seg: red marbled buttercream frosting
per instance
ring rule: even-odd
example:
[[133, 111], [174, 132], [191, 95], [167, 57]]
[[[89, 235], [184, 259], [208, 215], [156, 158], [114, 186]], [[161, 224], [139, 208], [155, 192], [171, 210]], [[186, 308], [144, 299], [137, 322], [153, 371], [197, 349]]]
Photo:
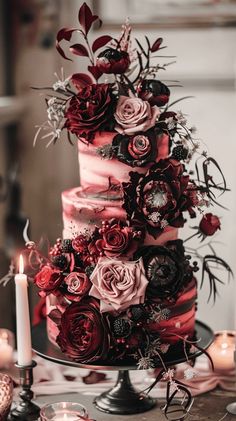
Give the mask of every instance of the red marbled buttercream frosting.
[[[79, 154], [78, 158], [79, 162], [80, 178], [80, 185], [84, 188], [90, 187], [97, 188], [98, 190], [105, 190], [109, 188], [109, 179], [111, 184], [118, 184], [129, 181], [129, 171], [136, 171], [140, 173], [146, 173], [147, 168], [141, 167], [143, 168], [137, 167], [133, 168], [121, 162], [115, 158], [109, 159], [105, 159], [98, 155], [97, 148], [101, 147], [108, 144], [111, 144], [113, 139], [117, 134], [117, 132], [101, 132], [96, 134], [92, 144], [83, 143], [80, 139], [78, 142], [78, 148]], [[157, 136], [157, 148], [158, 150], [157, 161], [168, 156], [169, 152], [169, 137], [165, 134]]]
[[[122, 201], [117, 192], [98, 192], [91, 188], [84, 189], [79, 187], [62, 192], [63, 222], [64, 227], [63, 234], [63, 238], [72, 238], [85, 230], [92, 231], [96, 225], [100, 226], [102, 221], [114, 218], [124, 221], [127, 219], [125, 210], [122, 207]], [[167, 226], [156, 240], [151, 236], [147, 234], [144, 243], [146, 245], [153, 244], [158, 245], [163, 244], [168, 241], [177, 239], [178, 229], [173, 227]]]
[[[162, 341], [171, 344], [175, 344], [182, 338], [186, 336], [190, 337], [194, 334], [195, 320], [195, 303], [197, 296], [196, 280], [194, 279], [182, 292], [176, 302], [171, 304], [166, 302], [164, 303], [166, 308], [170, 310], [168, 320], [162, 320], [157, 323], [153, 322], [148, 325], [148, 331], [158, 332]], [[47, 318], [47, 329], [49, 340], [56, 345], [56, 338], [59, 332], [58, 327], [51, 319]], [[46, 302], [47, 308], [47, 314], [48, 314], [57, 307], [57, 299], [53, 296], [48, 297]], [[60, 305], [60, 311], [64, 312], [67, 305], [65, 301], [65, 306]]]
[[[102, 132], [96, 134], [92, 144], [88, 144], [79, 140], [78, 144], [79, 156], [80, 178], [80, 187], [73, 188], [62, 193], [63, 221], [63, 238], [73, 238], [77, 235], [88, 231], [92, 232], [96, 226], [101, 226], [102, 221], [115, 218], [121, 221], [126, 221], [127, 217], [126, 213], [122, 206], [123, 202], [121, 186], [121, 182], [129, 182], [129, 171], [135, 171], [141, 173], [146, 173], [147, 167], [139, 167], [133, 168], [121, 162], [115, 158], [104, 160], [97, 152], [97, 148], [109, 144], [111, 145], [113, 137], [118, 133], [114, 132]], [[168, 319], [148, 324], [148, 330], [151, 332], [158, 332], [163, 342], [174, 344], [178, 342], [180, 338], [186, 336], [190, 337], [194, 334], [195, 318], [195, 303], [197, 294], [196, 281], [193, 279], [183, 290], [175, 302], [160, 301], [164, 308], [169, 310], [169, 314]], [[144, 245], [163, 245], [168, 241], [177, 239], [178, 235], [178, 229], [173, 227], [167, 226], [159, 236], [155, 239], [150, 235], [146, 233]], [[158, 153], [156, 161], [167, 157], [169, 153], [169, 137], [165, 134], [157, 136], [157, 143]], [[59, 332], [57, 326], [51, 319], [47, 318], [47, 327], [49, 340], [56, 345], [56, 338]], [[57, 298], [50, 295], [47, 299], [47, 314], [58, 306]], [[65, 299], [64, 305], [60, 305], [60, 311], [63, 312], [68, 304]]]
[[148, 324], [148, 330], [151, 332], [161, 332], [161, 338], [165, 343], [173, 344], [177, 342], [180, 338], [180, 337], [184, 338], [186, 336], [193, 335], [194, 331], [195, 323], [195, 312], [197, 293], [197, 288], [196, 281], [194, 278], [188, 285], [181, 293], [175, 303], [169, 303], [164, 300], [161, 302], [164, 308], [168, 308], [170, 312], [169, 316], [167, 320], [163, 320], [156, 322], [152, 322]]

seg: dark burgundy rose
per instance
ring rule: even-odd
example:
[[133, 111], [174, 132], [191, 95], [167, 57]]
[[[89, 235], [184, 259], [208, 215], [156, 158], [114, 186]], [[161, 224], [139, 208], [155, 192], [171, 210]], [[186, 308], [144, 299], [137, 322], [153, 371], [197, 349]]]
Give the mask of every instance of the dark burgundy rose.
[[163, 83], [157, 80], [149, 79], [144, 79], [141, 84], [139, 88], [138, 93], [139, 97], [145, 101], [148, 101], [151, 106], [156, 105], [160, 107], [165, 105], [169, 100], [170, 92], [169, 88]]
[[71, 272], [64, 280], [65, 283], [67, 288], [65, 293], [64, 294], [64, 295], [68, 300], [77, 302], [81, 300], [88, 292], [92, 285], [87, 276], [86, 273], [82, 272]]
[[77, 95], [74, 95], [71, 99], [65, 115], [66, 119], [65, 126], [69, 131], [79, 137], [85, 138], [89, 141], [93, 140], [95, 130], [104, 130], [109, 127], [113, 118], [113, 112], [114, 98], [110, 86], [107, 84], [91, 84], [93, 85], [88, 85], [80, 90]]
[[159, 299], [169, 298], [174, 299], [186, 283], [192, 279], [192, 270], [189, 264], [189, 260], [185, 258], [183, 243], [181, 240], [167, 242], [165, 246], [146, 246], [139, 249], [135, 254], [135, 258], [139, 258], [142, 257], [144, 265], [146, 276], [149, 281], [146, 292], [149, 299], [161, 298]]
[[90, 265], [97, 262], [97, 256], [92, 250], [88, 250], [92, 239], [85, 235], [81, 234], [80, 234], [72, 240], [72, 246], [74, 250], [77, 254], [74, 254], [75, 259], [78, 261], [78, 265], [75, 266], [79, 267], [83, 267], [85, 268]]
[[40, 290], [44, 292], [46, 296], [47, 295], [54, 292], [55, 291], [59, 288], [63, 280], [63, 276], [61, 271], [52, 267], [48, 265], [46, 265], [42, 267], [42, 268], [37, 274], [34, 279], [34, 281]]
[[99, 310], [99, 301], [90, 297], [85, 297], [78, 303], [73, 303], [67, 307], [61, 318], [61, 324], [59, 327], [59, 334], [57, 338], [57, 342], [63, 352], [71, 359], [81, 363], [89, 363], [105, 359], [108, 353], [109, 347], [109, 335], [107, 322]]
[[113, 139], [112, 146], [117, 159], [124, 163], [133, 167], [138, 166], [144, 166], [148, 163], [155, 161], [157, 154], [157, 137], [154, 131], [150, 130], [144, 133], [141, 132], [132, 136], [117, 134]]
[[137, 241], [134, 241], [135, 234], [134, 229], [128, 226], [123, 223], [113, 220], [109, 221], [103, 221], [102, 228], [98, 229], [94, 234], [94, 238], [89, 247], [89, 252], [98, 256], [116, 257], [133, 254], [137, 246]]
[[101, 52], [98, 56], [96, 62], [96, 66], [102, 73], [109, 74], [111, 73], [116, 74], [122, 74], [126, 72], [130, 64], [130, 60], [129, 55], [127, 52], [123, 51], [119, 51], [115, 49], [111, 48], [107, 48], [107, 49]]
[[221, 224], [219, 218], [211, 213], [206, 213], [202, 218], [199, 225], [199, 228], [201, 232], [202, 233], [206, 236], [210, 236], [214, 235], [217, 230], [220, 229], [221, 229]]
[[[123, 206], [127, 213], [129, 220], [133, 223], [145, 224], [148, 232], [156, 238], [159, 233], [164, 229], [167, 224], [175, 227], [182, 227], [185, 221], [183, 217], [183, 211], [189, 211], [191, 218], [195, 216], [194, 210], [196, 195], [193, 195], [193, 190], [197, 190], [195, 186], [189, 179], [189, 175], [184, 175], [184, 167], [180, 162], [172, 159], [163, 159], [151, 166], [145, 175], [134, 172], [130, 172], [130, 182], [123, 183], [124, 201]], [[191, 184], [191, 190], [189, 187]]]

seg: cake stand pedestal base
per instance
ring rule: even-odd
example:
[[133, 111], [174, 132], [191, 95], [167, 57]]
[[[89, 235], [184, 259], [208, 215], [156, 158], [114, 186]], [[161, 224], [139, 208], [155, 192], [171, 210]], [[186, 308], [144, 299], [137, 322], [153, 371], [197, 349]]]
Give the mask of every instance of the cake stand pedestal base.
[[[154, 407], [157, 403], [156, 399], [148, 396], [136, 390], [132, 384], [129, 375], [129, 370], [136, 370], [138, 365], [134, 362], [114, 364], [106, 362], [97, 362], [93, 364], [83, 364], [71, 360], [49, 341], [46, 328], [46, 323], [42, 322], [34, 327], [32, 332], [33, 348], [36, 354], [50, 361], [69, 366], [94, 370], [105, 370], [119, 371], [117, 382], [114, 387], [95, 398], [94, 403], [98, 410], [112, 414], [126, 415], [145, 412]], [[195, 330], [196, 341], [201, 349], [206, 349], [213, 342], [214, 335], [211, 329], [202, 322], [196, 321]], [[164, 360], [165, 365], [169, 367], [180, 363], [186, 361], [186, 358], [193, 359], [200, 355], [202, 351], [198, 349], [193, 353], [187, 354], [181, 351], [166, 357]], [[159, 368], [164, 368], [160, 362]]]
[[129, 370], [119, 370], [117, 381], [114, 387], [95, 398], [94, 403], [97, 408], [101, 411], [106, 412], [112, 414], [116, 414], [125, 415], [145, 412], [153, 408], [157, 403], [156, 399], [146, 396], [134, 388], [130, 380], [129, 374]]

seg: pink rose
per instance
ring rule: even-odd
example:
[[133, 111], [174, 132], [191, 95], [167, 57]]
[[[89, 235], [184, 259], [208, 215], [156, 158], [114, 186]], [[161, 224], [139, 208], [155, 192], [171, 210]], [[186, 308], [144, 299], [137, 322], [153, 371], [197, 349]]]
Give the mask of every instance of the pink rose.
[[66, 298], [70, 300], [71, 301], [77, 301], [77, 302], [81, 300], [83, 296], [85, 296], [89, 290], [91, 286], [91, 283], [88, 278], [86, 274], [82, 272], [71, 272], [65, 279], [64, 281], [67, 286], [67, 292], [64, 294]]
[[148, 281], [146, 277], [142, 259], [135, 261], [124, 261], [106, 258], [101, 257], [98, 262], [90, 278], [93, 285], [89, 293], [92, 296], [100, 300], [100, 311], [103, 312], [123, 311], [131, 305], [140, 304], [144, 302], [146, 288], [148, 283]]
[[133, 97], [120, 96], [117, 105], [116, 111], [114, 116], [117, 123], [118, 123], [115, 128], [119, 133], [124, 134], [131, 135], [138, 132], [144, 132], [154, 126], [160, 114], [160, 109], [156, 106], [151, 107], [147, 101], [143, 101], [141, 98]]

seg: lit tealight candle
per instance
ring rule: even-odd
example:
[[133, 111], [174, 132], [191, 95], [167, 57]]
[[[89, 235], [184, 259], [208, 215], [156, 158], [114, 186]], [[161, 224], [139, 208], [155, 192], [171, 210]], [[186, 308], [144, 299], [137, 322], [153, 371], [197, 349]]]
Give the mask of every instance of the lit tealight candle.
[[0, 336], [0, 368], [8, 368], [11, 363], [12, 363], [13, 359], [13, 348], [8, 342], [6, 337], [5, 339], [3, 334], [1, 338]]
[[59, 403], [54, 403], [46, 405], [41, 409], [40, 414], [40, 419], [43, 421], [95, 421], [88, 418], [88, 414], [86, 409], [84, 406], [77, 403], [69, 402], [57, 402]]
[[234, 353], [235, 349], [235, 338], [234, 334], [226, 331], [216, 333], [215, 339], [211, 346], [209, 347], [207, 351], [213, 360], [215, 371], [219, 371], [221, 372], [226, 371], [230, 371], [235, 369]]
[[80, 417], [78, 418], [75, 414], [71, 414], [67, 413], [69, 414], [63, 413], [65, 414], [58, 414], [52, 419], [55, 421], [75, 421], [82, 420], [82, 418]]
[[20, 255], [19, 262], [19, 273], [15, 275], [16, 306], [16, 316], [17, 334], [17, 338], [18, 364], [23, 366], [27, 366], [31, 365], [32, 361], [32, 349], [31, 340], [30, 317], [29, 311], [28, 290], [28, 286], [27, 277], [24, 273], [24, 266], [23, 257], [24, 256]]
[[12, 362], [13, 360], [13, 350], [11, 346], [7, 344], [0, 344], [0, 368], [8, 368]]

